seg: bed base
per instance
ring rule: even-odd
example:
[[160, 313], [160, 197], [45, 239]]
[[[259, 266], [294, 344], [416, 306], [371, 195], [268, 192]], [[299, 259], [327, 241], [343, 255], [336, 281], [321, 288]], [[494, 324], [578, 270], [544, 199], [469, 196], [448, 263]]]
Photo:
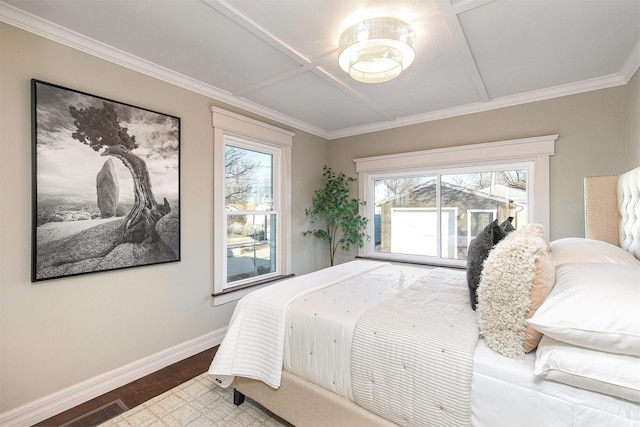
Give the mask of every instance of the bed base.
[[274, 389], [260, 381], [240, 377], [236, 377], [234, 381], [234, 401], [235, 405], [242, 404], [245, 395], [260, 404], [276, 415], [296, 426], [330, 426], [334, 427], [345, 426], [389, 427], [397, 425], [362, 408], [351, 401], [288, 372], [283, 371], [280, 389]]

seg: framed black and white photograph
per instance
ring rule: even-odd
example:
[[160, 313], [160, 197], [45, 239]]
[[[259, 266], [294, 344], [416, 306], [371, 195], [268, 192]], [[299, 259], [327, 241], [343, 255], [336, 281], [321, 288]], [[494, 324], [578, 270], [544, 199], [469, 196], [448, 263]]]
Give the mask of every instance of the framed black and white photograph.
[[36, 281], [132, 267], [180, 261], [180, 118], [141, 108], [34, 79], [32, 83], [33, 196], [32, 281]]

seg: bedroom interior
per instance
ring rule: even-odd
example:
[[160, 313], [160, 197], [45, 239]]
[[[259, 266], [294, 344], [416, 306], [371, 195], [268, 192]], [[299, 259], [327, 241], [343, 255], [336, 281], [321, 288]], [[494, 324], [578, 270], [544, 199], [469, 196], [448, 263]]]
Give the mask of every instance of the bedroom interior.
[[[88, 400], [222, 343], [237, 303], [215, 304], [212, 297], [214, 275], [214, 242], [224, 238], [214, 225], [214, 132], [211, 106], [293, 133], [291, 151], [291, 272], [298, 277], [322, 270], [330, 264], [325, 246], [301, 234], [309, 227], [304, 212], [320, 183], [323, 165], [357, 178], [359, 166], [353, 160], [510, 141], [556, 135], [552, 154], [548, 156], [548, 220], [544, 229], [548, 241], [587, 237], [611, 242], [611, 213], [601, 211], [603, 196], [584, 197], [585, 177], [608, 176], [607, 181], [640, 165], [640, 2], [620, 0], [597, 20], [598, 0], [586, 13], [603, 35], [618, 33], [615, 46], [597, 43], [586, 49], [573, 38], [574, 48], [583, 54], [576, 63], [553, 67], [554, 55], [523, 59], [510, 75], [488, 77], [491, 67], [504, 67], [505, 62], [490, 63], [491, 49], [471, 39], [471, 33], [498, 12], [518, 13], [500, 1], [420, 1], [422, 17], [435, 27], [431, 35], [461, 68], [448, 69], [455, 77], [464, 77], [464, 95], [448, 86], [416, 84], [420, 71], [439, 79], [423, 39], [417, 38], [415, 62], [396, 78], [373, 88], [353, 81], [337, 64], [337, 38], [344, 25], [331, 31], [331, 50], [319, 41], [312, 55], [297, 55], [297, 44], [283, 42], [284, 33], [260, 25], [260, 12], [280, 26], [293, 15], [273, 16], [276, 12], [237, 10], [228, 2], [212, 0], [188, 1], [179, 19], [193, 19], [194, 34], [204, 22], [186, 13], [196, 11], [205, 16], [224, 16], [233, 24], [279, 51], [296, 71], [256, 69], [263, 51], [257, 52], [232, 79], [249, 78], [233, 89], [218, 90], [206, 74], [197, 74], [196, 65], [213, 68], [216, 60], [205, 57], [190, 69], [179, 58], [163, 65], [164, 52], [152, 38], [132, 37], [130, 19], [121, 31], [113, 31], [109, 13], [86, 29], [74, 16], [92, 17], [92, 10], [42, 7], [46, 2], [13, 0], [0, 3], [0, 182], [2, 250], [0, 260], [0, 425], [33, 425]], [[40, 283], [30, 282], [31, 234], [31, 109], [30, 80], [34, 78], [172, 115], [181, 118], [181, 262], [56, 279]], [[436, 101], [431, 111], [412, 110], [394, 96], [407, 81], [406, 102], [414, 108], [421, 97]], [[560, 0], [551, 3], [566, 28], [582, 28], [565, 15], [571, 2]], [[566, 69], [565, 81], [550, 83], [539, 68]], [[269, 395], [269, 390], [239, 379], [239, 389], [258, 396]], [[549, 30], [557, 23], [550, 12], [528, 22]], [[585, 187], [605, 188], [601, 194], [615, 194], [609, 185], [588, 178]], [[130, 2], [159, 19], [166, 10], [151, 10], [146, 2]], [[508, 51], [515, 64], [519, 57], [513, 47], [498, 43], [493, 49]], [[344, 265], [355, 258], [355, 251], [340, 254], [336, 264]], [[217, 47], [218, 61], [236, 61], [225, 49]], [[105, 13], [117, 11], [108, 1], [99, 3]], [[500, 33], [484, 33], [484, 42], [496, 41]], [[128, 53], [122, 44], [128, 41], [138, 43]], [[177, 43], [184, 43], [187, 31], [176, 34]], [[295, 35], [304, 30], [298, 24], [289, 30]], [[277, 87], [286, 81], [288, 89], [278, 93]], [[479, 62], [473, 67], [468, 63], [476, 54]], [[100, 41], [101, 32], [114, 38]], [[303, 96], [311, 96], [314, 102], [302, 102]], [[176, 22], [164, 15], [166, 25]], [[311, 80], [320, 85], [304, 87]], [[239, 38], [250, 45], [255, 40]], [[207, 43], [193, 43], [207, 49]]]

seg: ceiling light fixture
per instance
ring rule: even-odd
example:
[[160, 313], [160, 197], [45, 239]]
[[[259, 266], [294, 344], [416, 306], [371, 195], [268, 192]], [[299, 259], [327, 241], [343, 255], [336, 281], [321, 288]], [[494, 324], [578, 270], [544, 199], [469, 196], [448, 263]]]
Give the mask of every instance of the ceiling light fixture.
[[396, 77], [413, 62], [415, 55], [415, 33], [409, 24], [392, 17], [379, 17], [365, 20], [346, 29], [339, 38], [339, 66], [355, 80], [366, 83], [379, 83], [391, 80]]

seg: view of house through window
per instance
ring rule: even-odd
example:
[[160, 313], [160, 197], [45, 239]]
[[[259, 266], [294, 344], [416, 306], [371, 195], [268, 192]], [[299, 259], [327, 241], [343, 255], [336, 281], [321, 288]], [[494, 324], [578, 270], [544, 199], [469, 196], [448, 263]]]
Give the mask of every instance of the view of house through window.
[[273, 173], [274, 154], [257, 151], [243, 147], [227, 144], [225, 148], [225, 209], [227, 236], [226, 246], [227, 250], [227, 286], [233, 286], [244, 280], [276, 272], [276, 235], [277, 213], [274, 209]]
[[513, 216], [513, 225], [517, 227], [527, 223], [527, 180], [528, 172], [526, 168], [507, 168], [497, 170], [467, 172], [463, 170], [454, 172], [424, 174], [396, 177], [379, 176], [372, 178], [374, 219], [374, 253], [432, 257], [453, 260], [466, 260], [468, 244], [496, 217], [500, 222]]

